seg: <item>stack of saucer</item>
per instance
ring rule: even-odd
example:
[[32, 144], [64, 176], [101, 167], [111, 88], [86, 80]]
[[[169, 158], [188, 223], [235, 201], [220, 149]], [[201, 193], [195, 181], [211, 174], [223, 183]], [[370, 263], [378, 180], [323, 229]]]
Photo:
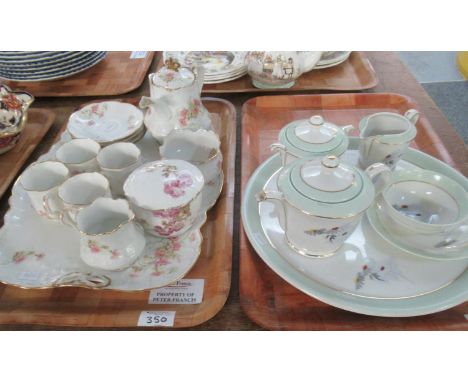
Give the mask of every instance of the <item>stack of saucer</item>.
[[164, 61], [170, 57], [171, 57], [177, 60], [181, 65], [190, 67], [196, 65], [202, 65], [204, 69], [204, 83], [211, 84], [226, 82], [234, 80], [243, 76], [247, 73], [247, 68], [244, 62], [246, 52], [232, 51], [166, 51], [164, 54]]
[[0, 77], [10, 80], [19, 81], [42, 81], [58, 79], [70, 76], [88, 69], [104, 59], [106, 55], [106, 51], [0, 51]]
[[321, 59], [313, 69], [314, 70], [328, 68], [339, 65], [340, 64], [347, 60], [352, 52], [350, 51], [328, 51], [323, 53]]
[[89, 138], [99, 143], [103, 147], [118, 142], [138, 142], [144, 135], [146, 130], [143, 124], [143, 113], [136, 107], [127, 103], [112, 101], [107, 101], [103, 102], [90, 104], [79, 110], [71, 115], [68, 123], [67, 130], [73, 138]]

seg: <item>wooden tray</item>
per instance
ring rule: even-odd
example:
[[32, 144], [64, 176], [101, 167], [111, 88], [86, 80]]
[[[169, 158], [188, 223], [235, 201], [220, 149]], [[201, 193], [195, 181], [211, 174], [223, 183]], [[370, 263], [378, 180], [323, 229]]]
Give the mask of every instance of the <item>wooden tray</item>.
[[152, 62], [155, 52], [146, 52], [146, 56], [142, 58], [131, 58], [132, 51], [121, 51], [115, 52], [109, 51], [105, 59], [89, 69], [70, 77], [57, 80], [38, 82], [21, 82], [1, 80], [13, 89], [26, 91], [31, 93], [36, 97], [60, 97], [83, 96], [101, 96], [118, 95], [130, 92], [141, 85]]
[[[205, 84], [203, 87], [203, 93], [232, 93], [255, 92], [259, 93], [280, 91], [283, 92], [291, 92], [309, 90], [350, 91], [356, 91], [369, 89], [377, 85], [378, 80], [370, 62], [362, 52], [353, 52], [345, 62], [337, 66], [330, 68], [312, 71], [304, 74], [299, 77], [294, 86], [288, 89], [260, 89], [256, 88], [252, 85], [250, 77], [246, 75], [236, 80], [218, 84]], [[162, 59], [158, 64], [158, 70], [163, 64]]]
[[28, 110], [28, 117], [26, 125], [18, 142], [13, 149], [6, 153], [0, 155], [0, 199], [8, 188], [26, 161], [51, 127], [55, 118], [55, 113], [45, 109], [33, 108]]
[[[252, 248], [243, 230], [241, 230], [240, 255], [240, 300], [242, 308], [251, 319], [264, 328], [275, 330], [383, 330], [453, 330], [468, 329], [468, 321], [464, 316], [468, 311], [468, 302], [446, 311], [425, 316], [406, 318], [387, 318], [366, 316], [345, 311], [323, 303], [297, 290], [274, 273], [260, 258]], [[279, 130], [287, 123], [296, 119], [306, 118], [313, 113], [321, 114], [326, 118], [340, 125], [352, 123], [355, 127], [363, 116], [379, 111], [393, 111], [403, 114], [408, 108], [418, 108], [409, 98], [396, 94], [378, 94], [297, 95], [261, 97], [253, 98], [245, 103], [242, 110], [242, 189], [244, 189], [250, 176], [259, 164], [271, 155], [269, 145], [277, 140]], [[428, 120], [423, 115], [417, 125], [418, 134], [413, 146], [453, 165], [454, 161], [433, 130]]]
[[234, 106], [227, 101], [211, 98], [204, 98], [203, 103], [211, 113], [217, 114], [221, 123], [221, 138], [224, 161], [223, 166], [225, 181], [222, 193], [217, 203], [208, 213], [207, 221], [202, 229], [203, 239], [201, 255], [195, 266], [184, 279], [205, 279], [203, 302], [199, 304], [189, 305], [148, 305], [149, 292], [123, 292], [91, 290], [82, 288], [59, 288], [40, 290], [26, 290], [0, 284], [0, 324], [33, 324], [59, 326], [90, 327], [136, 327], [141, 311], [176, 311], [174, 327], [178, 328], [195, 326], [209, 320], [223, 307], [228, 295], [231, 281], [233, 216], [236, 137], [236, 116]]

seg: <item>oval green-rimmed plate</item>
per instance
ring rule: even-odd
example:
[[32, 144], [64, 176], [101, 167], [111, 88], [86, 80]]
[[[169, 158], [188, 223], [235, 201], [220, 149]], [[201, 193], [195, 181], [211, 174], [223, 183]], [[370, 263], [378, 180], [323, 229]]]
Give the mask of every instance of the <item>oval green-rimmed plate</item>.
[[[405, 317], [423, 315], [442, 311], [462, 303], [468, 300], [468, 270], [447, 286], [430, 293], [414, 297], [402, 299], [373, 299], [344, 293], [330, 288], [308, 277], [295, 268], [281, 256], [277, 252], [270, 244], [261, 226], [258, 211], [258, 204], [254, 196], [262, 190], [266, 182], [281, 165], [279, 157], [273, 156], [258, 167], [251, 177], [244, 192], [241, 211], [244, 229], [253, 247], [265, 263], [282, 278], [301, 291], [319, 300], [336, 307], [353, 312], [375, 316], [394, 317]], [[444, 163], [428, 155], [410, 148], [402, 158], [415, 166], [439, 172], [459, 182], [468, 192], [468, 180], [461, 174]], [[355, 138], [350, 138], [350, 150], [357, 150], [359, 140]]]

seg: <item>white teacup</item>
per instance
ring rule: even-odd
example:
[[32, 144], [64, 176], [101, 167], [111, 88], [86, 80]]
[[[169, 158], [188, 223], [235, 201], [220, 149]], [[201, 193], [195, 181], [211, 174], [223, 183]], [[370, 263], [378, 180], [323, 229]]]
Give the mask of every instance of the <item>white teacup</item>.
[[24, 171], [20, 178], [20, 183], [27, 193], [33, 207], [37, 213], [50, 219], [60, 219], [62, 207], [58, 196], [57, 189], [69, 176], [69, 171], [67, 167], [61, 163], [54, 161], [46, 161], [33, 164]]
[[96, 158], [100, 150], [100, 145], [96, 141], [89, 139], [74, 139], [62, 145], [56, 152], [56, 159], [66, 165], [70, 171], [71, 175], [75, 175], [81, 173], [98, 171], [99, 167]]
[[201, 129], [195, 131], [188, 129], [173, 130], [165, 139], [164, 143], [160, 148], [160, 152], [162, 159], [179, 159], [187, 161], [198, 168], [202, 173], [205, 180], [205, 184], [209, 183], [221, 174], [223, 157], [220, 148], [220, 141], [218, 136], [212, 131], [208, 131]]
[[98, 198], [90, 205], [79, 211], [76, 217], [77, 227], [80, 232], [81, 236], [80, 252], [82, 260], [91, 267], [107, 270], [114, 271], [126, 269], [138, 259], [146, 244], [146, 240], [142, 229], [134, 221], [135, 215], [130, 209], [127, 201], [123, 199]]
[[108, 146], [102, 149], [97, 156], [97, 160], [102, 173], [106, 176], [109, 181], [112, 194], [115, 197], [124, 195], [123, 190], [123, 185], [130, 173], [140, 165], [140, 161], [141, 153], [137, 146], [132, 143], [120, 142]]
[[96, 172], [91, 173], [84, 173], [73, 176], [64, 182], [58, 189], [58, 195], [63, 204], [64, 210], [70, 219], [73, 225], [76, 221], [76, 214], [82, 209], [89, 205], [98, 198], [103, 197], [111, 197], [109, 182], [106, 177]]

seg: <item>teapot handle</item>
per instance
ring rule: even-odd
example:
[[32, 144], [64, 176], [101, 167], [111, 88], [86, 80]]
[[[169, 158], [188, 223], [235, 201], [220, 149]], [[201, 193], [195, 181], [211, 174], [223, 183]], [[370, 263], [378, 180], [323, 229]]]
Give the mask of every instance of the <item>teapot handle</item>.
[[271, 191], [263, 190], [255, 195], [255, 197], [258, 203], [266, 201], [272, 201], [276, 206], [276, 208], [280, 225], [283, 230], [286, 231], [286, 214], [284, 202], [284, 197], [282, 193], [278, 191]]
[[196, 81], [198, 94], [201, 94], [204, 82], [204, 78], [205, 70], [203, 66], [201, 65], [197, 65], [195, 69], [196, 71], [196, 77], [197, 75]]
[[[365, 171], [366, 173], [372, 181], [378, 176], [377, 182], [375, 182], [376, 194], [380, 194], [388, 183], [392, 172], [390, 168], [386, 165], [382, 163], [374, 163], [368, 167]], [[382, 177], [379, 176], [382, 175]]]

